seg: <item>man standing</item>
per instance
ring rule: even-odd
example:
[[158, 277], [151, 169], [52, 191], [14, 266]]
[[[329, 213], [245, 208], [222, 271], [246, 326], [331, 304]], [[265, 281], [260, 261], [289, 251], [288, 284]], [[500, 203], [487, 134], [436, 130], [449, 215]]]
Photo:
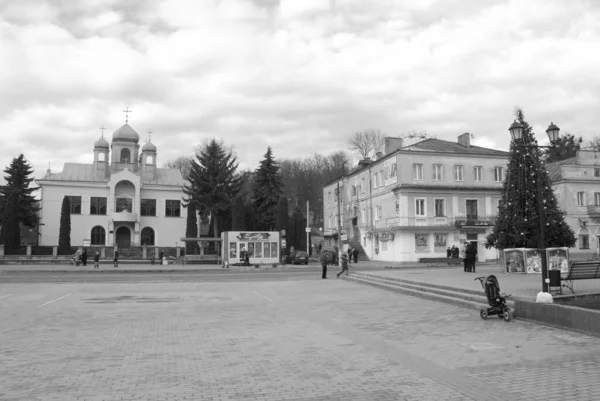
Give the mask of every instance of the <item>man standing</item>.
[[341, 274], [346, 273], [346, 276], [348, 276], [348, 257], [344, 252], [341, 257], [341, 261], [342, 269], [337, 275], [338, 279], [339, 278]]
[[471, 272], [475, 273], [475, 264], [477, 252], [476, 245], [476, 243], [470, 243], [466, 250], [467, 259], [468, 271]]
[[116, 246], [114, 252], [113, 265], [114, 267], [118, 267], [118, 264], [119, 252], [117, 247]]
[[163, 265], [164, 261], [163, 262], [164, 257], [164, 253], [162, 249], [161, 249], [159, 253], [160, 266], [161, 265]]
[[352, 254], [354, 258], [354, 263], [356, 264], [358, 260], [358, 258], [359, 252], [357, 248], [354, 248]]
[[87, 249], [84, 248], [82, 252], [81, 258], [83, 267], [84, 266], [87, 266]]
[[463, 261], [464, 268], [464, 272], [467, 272], [468, 270], [468, 264], [466, 250], [468, 247], [468, 242], [465, 242], [461, 248], [460, 251], [460, 257]]
[[326, 279], [327, 273], [327, 266], [329, 262], [329, 260], [328, 251], [324, 251], [323, 253], [322, 251], [321, 259], [320, 259], [322, 267], [322, 279]]

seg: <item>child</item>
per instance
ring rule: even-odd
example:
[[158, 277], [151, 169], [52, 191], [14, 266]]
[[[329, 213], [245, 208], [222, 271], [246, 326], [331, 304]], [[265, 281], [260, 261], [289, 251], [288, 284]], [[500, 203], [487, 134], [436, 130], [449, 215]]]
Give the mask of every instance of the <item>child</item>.
[[96, 251], [94, 255], [94, 267], [95, 269], [99, 269], [99, 261], [100, 255], [98, 251]]

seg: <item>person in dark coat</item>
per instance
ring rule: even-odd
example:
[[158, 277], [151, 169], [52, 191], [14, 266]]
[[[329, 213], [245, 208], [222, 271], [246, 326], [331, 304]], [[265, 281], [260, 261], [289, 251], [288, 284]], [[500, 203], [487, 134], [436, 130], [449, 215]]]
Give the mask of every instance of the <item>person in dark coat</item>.
[[358, 258], [359, 252], [357, 248], [354, 248], [352, 254], [354, 258], [354, 263], [356, 264], [358, 260]]
[[477, 252], [476, 245], [472, 243], [467, 247], [466, 253], [467, 257], [467, 261], [468, 271], [471, 272], [475, 273], [475, 264]]
[[151, 254], [151, 265], [155, 265], [156, 255], [156, 250], [153, 250]]
[[349, 247], [347, 251], [347, 254], [348, 262], [351, 262], [352, 258], [352, 254], [353, 248]]
[[94, 268], [97, 269], [99, 268], [99, 264], [100, 254], [98, 251], [96, 251], [93, 258], [94, 262]]
[[346, 276], [348, 276], [348, 271], [349, 269], [348, 264], [348, 260], [349, 260], [348, 256], [344, 253], [341, 257], [341, 263], [342, 269], [337, 275], [338, 279], [339, 278], [341, 274], [346, 273]]
[[87, 249], [83, 249], [82, 255], [81, 256], [82, 264], [83, 266], [87, 266], [87, 257], [88, 257], [87, 253]]
[[324, 251], [321, 256], [320, 263], [321, 261], [322, 269], [322, 279], [326, 279], [327, 277], [327, 265], [328, 265], [330, 261], [328, 253], [330, 253], [328, 251]]
[[452, 253], [451, 251], [452, 255], [451, 254], [452, 258], [458, 258], [459, 256], [459, 252], [460, 252], [458, 248], [457, 247], [453, 245], [452, 248]]
[[114, 252], [113, 265], [114, 267], [118, 267], [118, 264], [119, 252], [117, 248], [115, 248]]
[[461, 248], [460, 251], [460, 257], [463, 261], [464, 268], [464, 272], [468, 272], [468, 264], [467, 255], [466, 251], [468, 247], [468, 242], [465, 242]]
[[160, 265], [163, 265], [164, 259], [164, 251], [162, 250], [160, 250], [159, 255]]

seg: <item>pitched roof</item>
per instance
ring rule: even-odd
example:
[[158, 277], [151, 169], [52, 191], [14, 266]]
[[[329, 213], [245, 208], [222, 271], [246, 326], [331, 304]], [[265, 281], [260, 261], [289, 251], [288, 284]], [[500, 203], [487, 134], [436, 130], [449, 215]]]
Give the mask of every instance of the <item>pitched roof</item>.
[[444, 153], [461, 154], [475, 155], [488, 156], [507, 157], [509, 156], [509, 152], [476, 146], [471, 145], [470, 147], [466, 147], [455, 142], [447, 141], [433, 138], [429, 138], [412, 145], [409, 145], [400, 149], [402, 151], [408, 150], [413, 151], [423, 151]]
[[561, 166], [566, 165], [572, 165], [578, 163], [577, 156], [551, 163], [546, 163], [546, 168], [550, 182], [554, 182], [558, 181], [562, 179], [562, 175]]

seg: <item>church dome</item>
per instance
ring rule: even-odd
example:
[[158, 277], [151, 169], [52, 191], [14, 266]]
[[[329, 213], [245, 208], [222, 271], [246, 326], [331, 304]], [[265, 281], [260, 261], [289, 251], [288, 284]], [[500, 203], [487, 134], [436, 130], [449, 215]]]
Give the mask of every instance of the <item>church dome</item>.
[[122, 141], [138, 143], [139, 141], [139, 134], [131, 127], [126, 123], [114, 132], [113, 135], [112, 141]]
[[142, 148], [142, 152], [155, 152], [157, 151], [157, 147], [149, 141], [147, 142], [146, 142]]
[[104, 148], [108, 149], [110, 147], [108, 142], [102, 137], [94, 143], [94, 148]]

